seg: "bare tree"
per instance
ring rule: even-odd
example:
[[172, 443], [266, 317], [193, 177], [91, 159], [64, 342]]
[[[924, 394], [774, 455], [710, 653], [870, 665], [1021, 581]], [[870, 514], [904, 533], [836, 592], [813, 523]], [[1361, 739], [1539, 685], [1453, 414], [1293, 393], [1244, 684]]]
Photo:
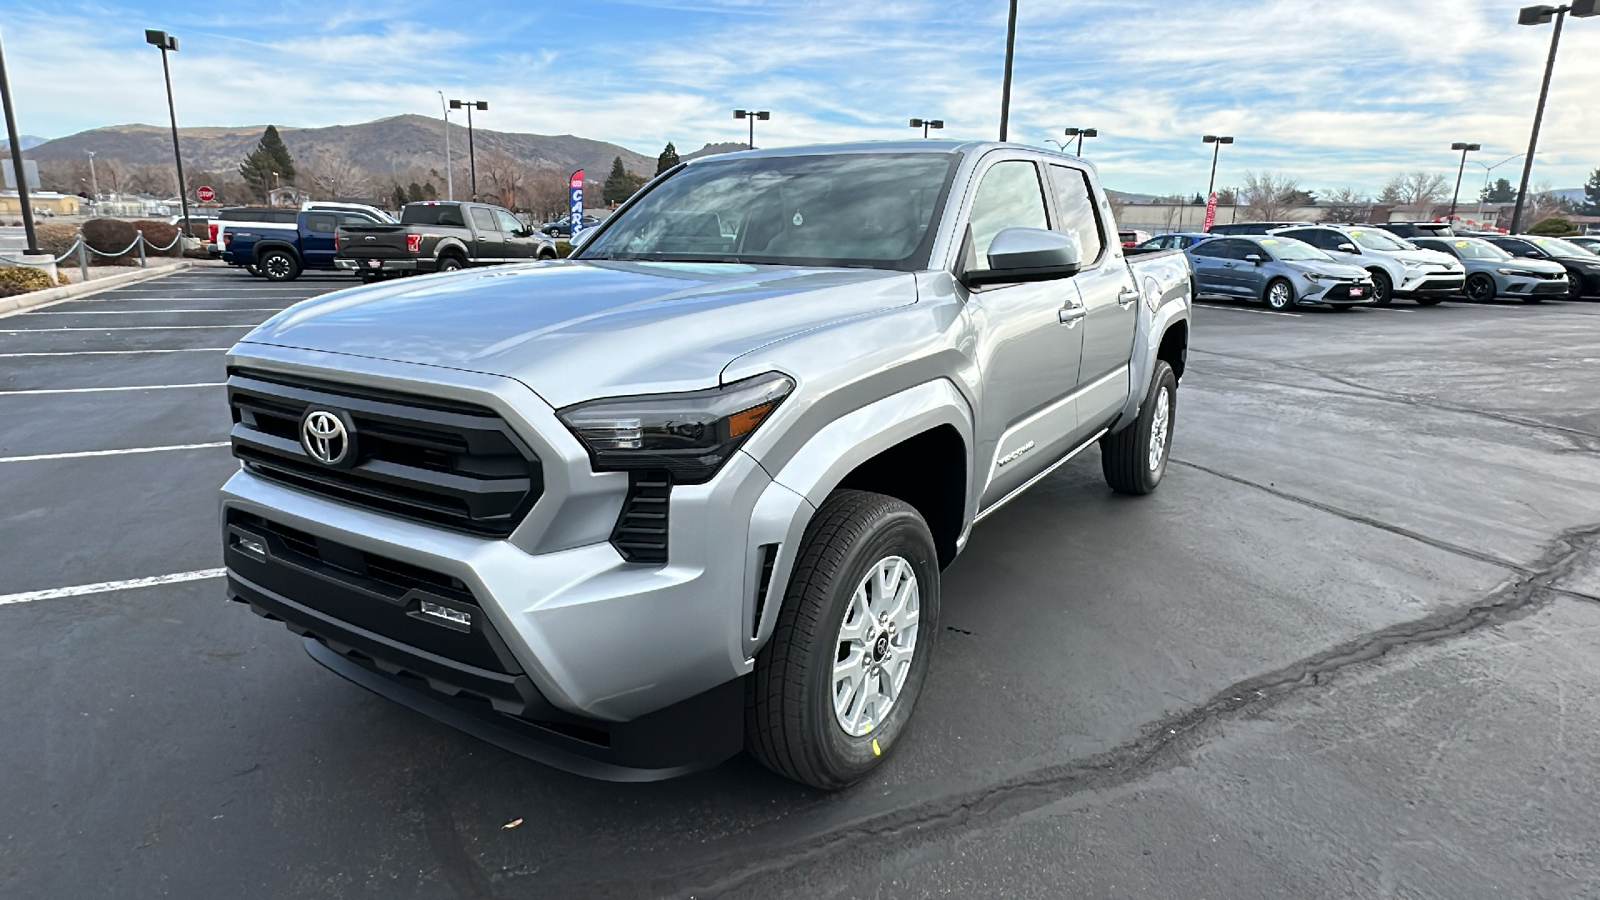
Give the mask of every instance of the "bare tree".
[[1298, 179], [1284, 175], [1267, 172], [1258, 175], [1252, 172], [1247, 172], [1244, 185], [1237, 190], [1238, 199], [1246, 208], [1246, 213], [1250, 218], [1269, 221], [1279, 219], [1304, 196], [1300, 191]]
[[1326, 222], [1366, 222], [1370, 216], [1374, 200], [1368, 195], [1351, 187], [1342, 187], [1329, 192], [1324, 196], [1322, 204], [1323, 208], [1320, 220]]
[[1184, 213], [1188, 204], [1182, 196], [1173, 195], [1160, 198], [1158, 202], [1164, 205], [1163, 222], [1164, 229], [1168, 232], [1178, 231], [1182, 225]]
[[496, 149], [489, 149], [477, 153], [477, 166], [480, 177], [480, 185], [487, 185], [492, 196], [483, 199], [492, 199], [508, 209], [515, 209], [518, 204], [518, 194], [527, 176], [526, 166], [522, 161], [506, 152]]
[[548, 220], [566, 215], [569, 211], [569, 188], [568, 177], [556, 169], [542, 169], [534, 171], [528, 178], [524, 190], [525, 199], [529, 209], [535, 216]]
[[1562, 198], [1553, 192], [1552, 185], [1548, 182], [1541, 182], [1530, 186], [1524, 206], [1523, 225], [1529, 226], [1564, 210]]
[[1418, 218], [1426, 219], [1433, 217], [1435, 210], [1446, 198], [1450, 185], [1450, 181], [1441, 175], [1417, 171], [1397, 175], [1386, 184], [1380, 196], [1382, 203], [1416, 207]]
[[328, 149], [315, 152], [305, 169], [314, 193], [318, 195], [317, 199], [336, 199], [366, 195], [369, 188], [369, 175], [343, 152], [335, 149]]

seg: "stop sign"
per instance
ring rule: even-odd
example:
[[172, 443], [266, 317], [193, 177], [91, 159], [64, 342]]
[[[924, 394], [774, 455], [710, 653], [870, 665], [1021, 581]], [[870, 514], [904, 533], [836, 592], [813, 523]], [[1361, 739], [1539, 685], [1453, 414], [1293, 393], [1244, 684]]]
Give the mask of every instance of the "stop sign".
[[204, 202], [212, 202], [215, 198], [215, 193], [211, 187], [207, 186], [201, 186], [197, 188], [196, 195], [198, 200]]

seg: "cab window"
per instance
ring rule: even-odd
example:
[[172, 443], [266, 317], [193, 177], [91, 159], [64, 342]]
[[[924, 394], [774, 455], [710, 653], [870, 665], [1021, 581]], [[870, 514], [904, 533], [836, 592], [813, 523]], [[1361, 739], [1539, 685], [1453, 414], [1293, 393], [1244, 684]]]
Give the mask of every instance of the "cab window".
[[[1051, 164], [1049, 168], [1049, 179], [1055, 201], [1058, 220], [1055, 227], [1057, 231], [1076, 233], [1081, 243], [1085, 266], [1091, 266], [1100, 260], [1104, 247], [1103, 231], [1086, 173], [1070, 167]], [[1165, 249], [1177, 246], [1176, 238], [1168, 237], [1153, 246]]]
[[998, 232], [1011, 227], [1048, 228], [1049, 224], [1037, 169], [1032, 162], [1024, 160], [1008, 160], [996, 164], [986, 172], [974, 198], [969, 216], [970, 252], [966, 267], [967, 271], [983, 271], [989, 269], [988, 252]]

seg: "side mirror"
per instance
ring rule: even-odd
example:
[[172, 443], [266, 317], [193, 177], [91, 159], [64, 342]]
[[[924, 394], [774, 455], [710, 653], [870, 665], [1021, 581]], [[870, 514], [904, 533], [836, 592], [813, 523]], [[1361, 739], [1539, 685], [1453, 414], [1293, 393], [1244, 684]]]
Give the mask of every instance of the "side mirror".
[[1337, 246], [1337, 251], [1359, 255], [1359, 249], [1352, 243], [1342, 243]]
[[1543, 259], [1547, 258], [1547, 254], [1538, 249], [1532, 249], [1526, 253], [1526, 258]]
[[1016, 227], [1002, 230], [995, 237], [988, 251], [989, 269], [964, 273], [963, 282], [969, 288], [983, 285], [1046, 281], [1072, 277], [1082, 269], [1082, 244], [1076, 233], [1064, 233], [1034, 228]]
[[1245, 261], [1250, 262], [1257, 266], [1261, 266], [1264, 262], [1264, 258], [1258, 254], [1249, 254], [1244, 257]]
[[569, 241], [572, 252], [576, 252], [592, 239], [598, 232], [598, 227], [588, 227], [579, 231], [577, 235], [571, 237]]

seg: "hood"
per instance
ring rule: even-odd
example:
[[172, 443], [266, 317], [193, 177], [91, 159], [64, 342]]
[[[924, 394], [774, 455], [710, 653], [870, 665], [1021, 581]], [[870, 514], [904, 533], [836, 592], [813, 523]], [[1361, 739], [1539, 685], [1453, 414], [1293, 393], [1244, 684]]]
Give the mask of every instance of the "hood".
[[1460, 261], [1453, 256], [1449, 254], [1434, 250], [1418, 249], [1414, 250], [1395, 251], [1388, 254], [1397, 260], [1404, 261], [1409, 260], [1415, 262], [1434, 264], [1454, 269], [1462, 268]]
[[338, 292], [297, 304], [262, 324], [242, 341], [356, 355], [502, 375], [519, 380], [556, 407], [602, 396], [693, 390], [717, 385], [721, 370], [736, 357], [761, 346], [834, 321], [915, 303], [915, 281], [911, 273], [862, 269], [828, 269], [725, 264], [573, 261], [469, 270], [456, 275], [419, 277]]
[[1359, 266], [1331, 261], [1317, 260], [1283, 260], [1284, 264], [1297, 270], [1322, 275], [1355, 279], [1362, 279], [1368, 277], [1368, 272]]
[[[1518, 272], [1552, 274], [1564, 274], [1568, 271], [1565, 266], [1553, 261], [1514, 257], [1506, 260], [1475, 260], [1476, 268], [1489, 269], [1508, 269]], [[1600, 264], [1600, 257], [1595, 261]]]

